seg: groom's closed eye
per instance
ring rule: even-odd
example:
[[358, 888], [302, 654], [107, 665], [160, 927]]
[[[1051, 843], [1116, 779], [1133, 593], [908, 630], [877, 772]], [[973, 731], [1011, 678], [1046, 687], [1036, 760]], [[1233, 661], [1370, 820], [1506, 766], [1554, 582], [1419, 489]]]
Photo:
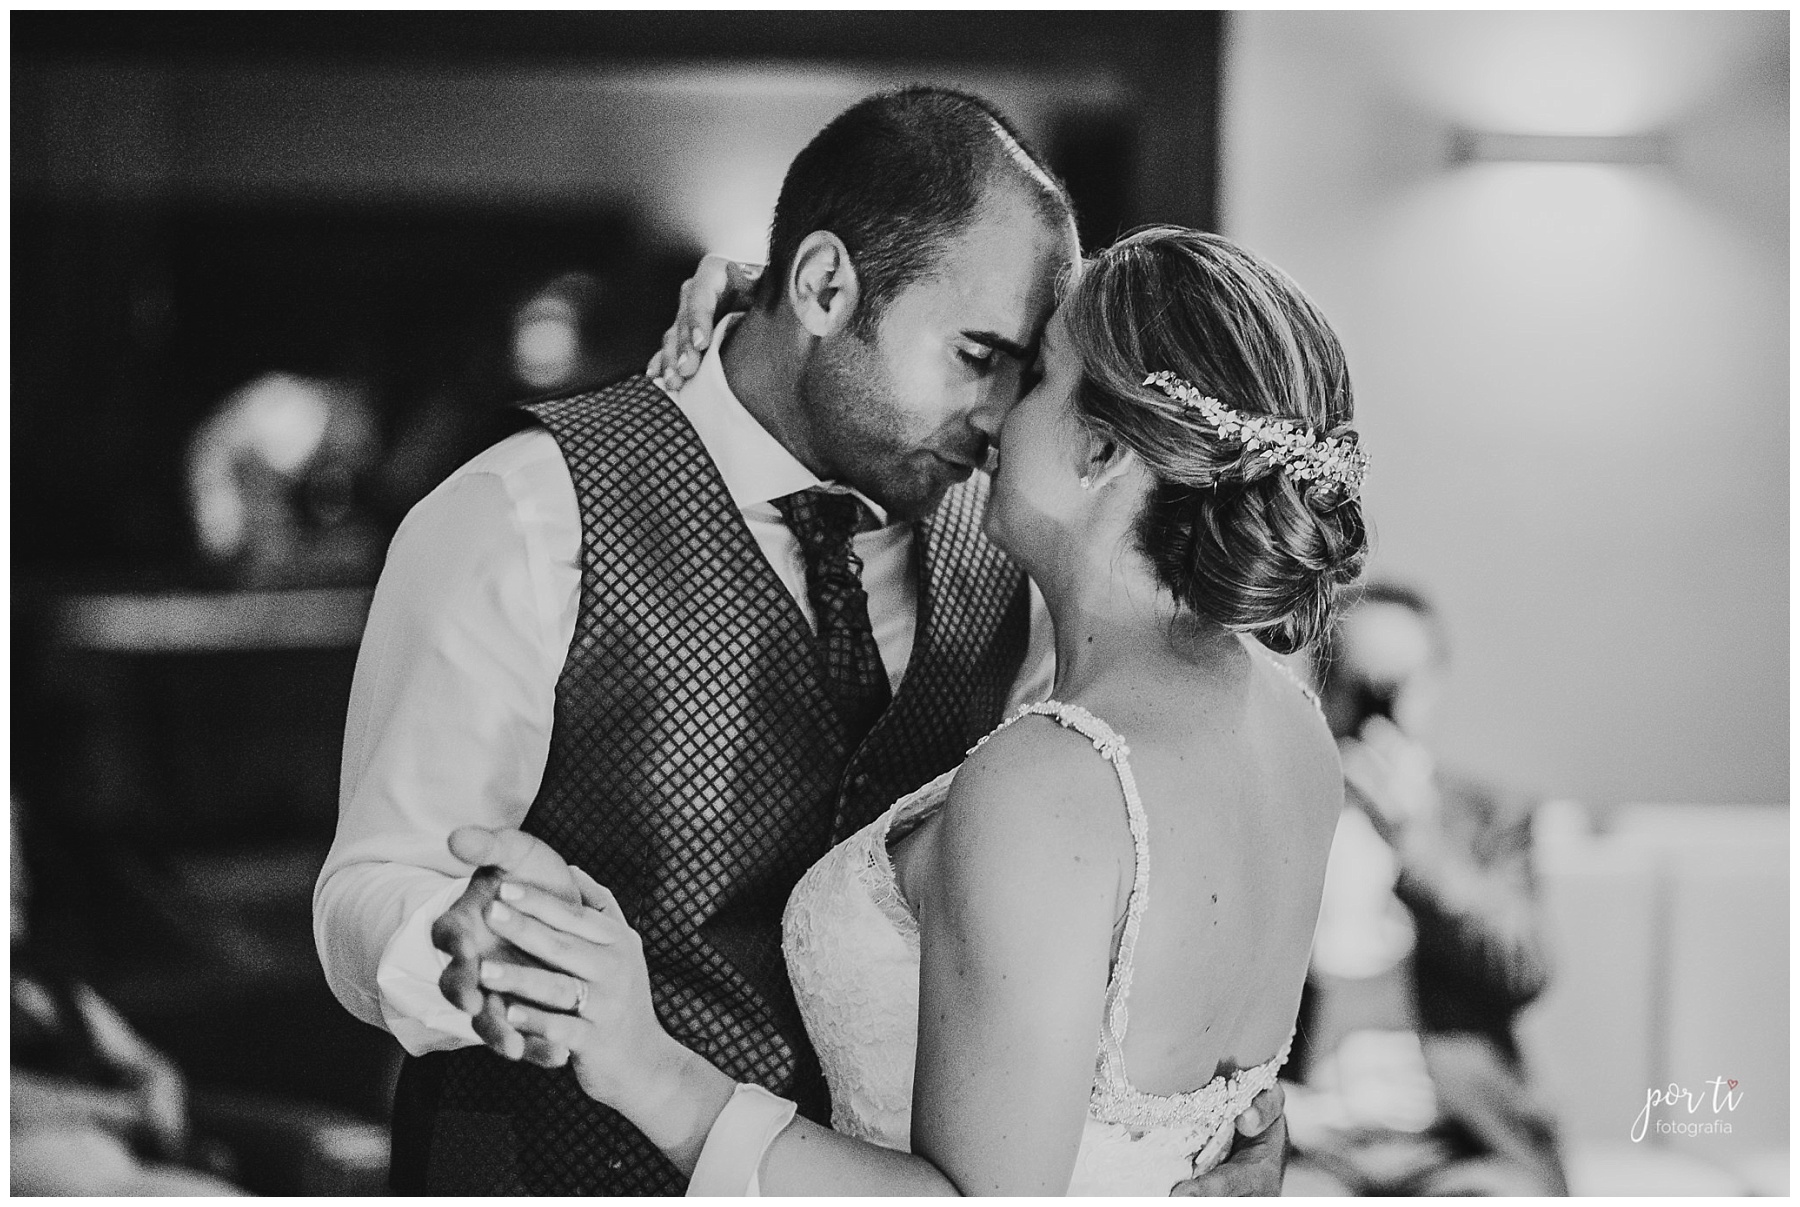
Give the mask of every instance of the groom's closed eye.
[[1022, 367], [1029, 365], [1034, 358], [1034, 351], [1028, 346], [990, 331], [963, 331], [958, 349], [959, 356], [973, 364], [979, 361], [984, 367], [991, 368], [1000, 364], [1003, 358], [1009, 359]]
[[987, 347], [974, 347], [958, 346], [956, 355], [965, 364], [983, 374], [993, 371], [999, 361], [999, 354], [995, 349]]

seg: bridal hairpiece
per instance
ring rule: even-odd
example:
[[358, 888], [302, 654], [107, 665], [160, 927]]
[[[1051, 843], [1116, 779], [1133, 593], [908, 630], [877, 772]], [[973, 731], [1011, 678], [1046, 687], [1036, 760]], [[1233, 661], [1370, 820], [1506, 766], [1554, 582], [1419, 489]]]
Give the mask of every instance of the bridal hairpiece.
[[1368, 456], [1352, 436], [1321, 438], [1294, 422], [1269, 416], [1243, 414], [1204, 394], [1184, 379], [1166, 370], [1148, 375], [1142, 384], [1154, 387], [1183, 407], [1198, 411], [1224, 440], [1239, 442], [1250, 452], [1262, 452], [1292, 477], [1302, 481], [1320, 480], [1337, 484], [1353, 494], [1360, 489], [1368, 464]]

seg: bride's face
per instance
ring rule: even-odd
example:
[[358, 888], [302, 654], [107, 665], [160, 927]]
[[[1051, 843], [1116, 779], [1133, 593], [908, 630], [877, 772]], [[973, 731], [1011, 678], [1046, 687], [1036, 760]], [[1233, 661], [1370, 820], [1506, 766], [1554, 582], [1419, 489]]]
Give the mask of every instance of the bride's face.
[[1075, 521], [1086, 512], [1087, 494], [1080, 486], [1090, 443], [1074, 411], [1073, 400], [1081, 379], [1081, 368], [1059, 311], [1051, 318], [1042, 341], [1035, 385], [1008, 413], [995, 448], [997, 459], [984, 527], [989, 537], [1031, 573], [1062, 548]]

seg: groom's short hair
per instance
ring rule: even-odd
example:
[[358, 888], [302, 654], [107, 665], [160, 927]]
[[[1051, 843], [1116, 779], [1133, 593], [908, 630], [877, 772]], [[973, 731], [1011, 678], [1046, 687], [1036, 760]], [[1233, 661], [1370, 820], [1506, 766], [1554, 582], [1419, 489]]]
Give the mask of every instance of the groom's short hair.
[[934, 268], [943, 244], [968, 226], [992, 183], [1009, 175], [1031, 188], [1044, 221], [1058, 224], [1072, 220], [1073, 208], [1065, 187], [1004, 116], [979, 97], [946, 88], [916, 86], [866, 97], [833, 120], [796, 156], [784, 178], [771, 229], [767, 267], [759, 283], [756, 303], [770, 309], [779, 302], [800, 243], [813, 231], [829, 231], [843, 241], [858, 275], [860, 300], [852, 319], [853, 329], [868, 333], [893, 297]]

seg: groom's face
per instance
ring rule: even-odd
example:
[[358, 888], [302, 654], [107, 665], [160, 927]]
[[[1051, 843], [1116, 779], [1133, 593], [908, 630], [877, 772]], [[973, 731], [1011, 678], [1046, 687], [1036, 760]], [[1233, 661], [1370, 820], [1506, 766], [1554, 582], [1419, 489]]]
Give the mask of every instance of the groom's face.
[[802, 375], [801, 395], [814, 445], [828, 474], [854, 485], [898, 518], [912, 519], [930, 512], [949, 488], [981, 466], [1007, 412], [1020, 395], [1020, 375], [1031, 362], [1053, 304], [1057, 276], [1080, 256], [1073, 224], [1047, 222], [1025, 188], [1007, 181], [994, 186], [968, 227], [945, 243], [933, 272], [907, 286], [887, 304], [871, 337], [845, 332], [826, 342]]

